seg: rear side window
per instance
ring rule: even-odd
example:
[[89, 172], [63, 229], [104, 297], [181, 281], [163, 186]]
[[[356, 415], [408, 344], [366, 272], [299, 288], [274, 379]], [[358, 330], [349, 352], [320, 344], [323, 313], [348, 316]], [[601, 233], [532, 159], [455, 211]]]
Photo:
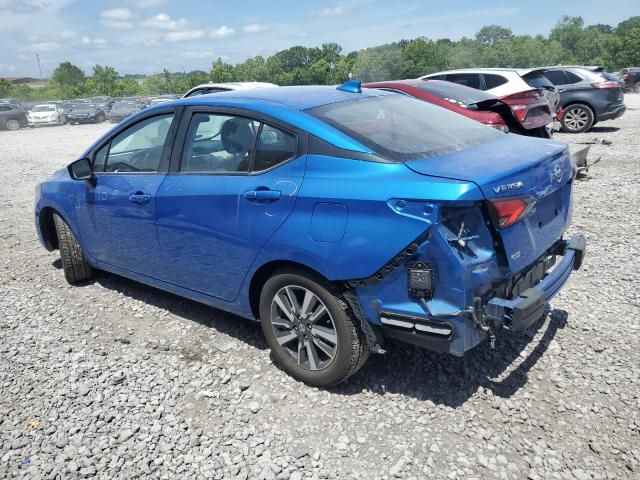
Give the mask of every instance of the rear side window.
[[471, 73], [459, 73], [455, 74], [446, 74], [446, 80], [473, 88], [479, 89], [481, 88], [480, 75]]
[[0, 105], [0, 112], [5, 111], [11, 111], [12, 109], [11, 107], [3, 105]]
[[333, 126], [385, 157], [387, 161], [400, 162], [435, 156], [447, 152], [459, 150], [497, 138], [503, 134], [480, 123], [448, 110], [414, 98], [400, 95], [385, 95], [376, 97], [368, 97], [320, 106], [305, 111], [307, 113]]
[[501, 75], [493, 74], [484, 74], [485, 85], [487, 90], [495, 88], [506, 83], [507, 83], [507, 79]]
[[295, 136], [271, 126], [263, 124], [257, 144], [255, 154], [253, 165], [253, 171], [258, 172], [270, 169], [294, 157], [297, 151], [297, 142]]
[[584, 80], [583, 79], [583, 78], [574, 73], [570, 71], [565, 71], [565, 74], [567, 79], [567, 83], [570, 84], [578, 83]]
[[561, 70], [554, 70], [550, 71], [544, 72], [544, 76], [549, 80], [555, 85], [564, 85], [568, 83], [565, 77], [565, 72]]
[[553, 90], [554, 84], [547, 78], [541, 73], [533, 73], [523, 77], [527, 84], [533, 88], [540, 88], [549, 90], [549, 89]]

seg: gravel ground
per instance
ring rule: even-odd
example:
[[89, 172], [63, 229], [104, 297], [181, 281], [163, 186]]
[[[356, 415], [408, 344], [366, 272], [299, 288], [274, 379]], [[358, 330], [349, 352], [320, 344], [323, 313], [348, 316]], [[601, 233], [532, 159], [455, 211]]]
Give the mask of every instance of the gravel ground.
[[640, 303], [638, 292], [640, 263], [639, 142], [640, 95], [627, 95], [628, 112], [620, 119], [604, 123], [585, 135], [557, 137], [572, 142], [595, 138], [612, 140], [612, 146], [595, 145], [592, 152], [604, 159], [591, 170], [591, 179], [576, 184], [573, 231], [585, 234], [589, 240], [586, 263], [552, 303], [552, 310], [538, 329], [516, 338], [500, 335], [495, 352], [481, 346], [462, 360], [391, 342], [386, 356], [372, 356], [366, 366], [346, 384], [330, 390], [313, 389], [293, 380], [273, 365], [257, 324], [113, 275], [100, 274], [92, 284], [72, 288], [65, 282], [58, 255], [40, 248], [32, 222], [33, 191], [36, 183], [80, 154], [108, 125], [65, 126], [0, 133], [0, 250], [0, 478], [134, 478], [297, 479], [308, 478], [357, 479], [430, 478], [571, 479], [640, 478]]

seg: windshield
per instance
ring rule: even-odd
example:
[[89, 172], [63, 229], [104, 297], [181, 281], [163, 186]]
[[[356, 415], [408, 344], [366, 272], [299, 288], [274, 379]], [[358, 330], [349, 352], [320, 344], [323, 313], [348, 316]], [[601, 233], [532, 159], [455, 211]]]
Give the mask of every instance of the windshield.
[[56, 107], [53, 105], [38, 105], [34, 107], [33, 107], [32, 111], [35, 112], [42, 112], [55, 111]]
[[461, 106], [465, 107], [489, 100], [497, 100], [496, 97], [483, 91], [455, 83], [451, 82], [436, 80], [426, 80], [421, 83], [416, 85], [417, 88], [426, 92], [434, 95]]
[[390, 161], [401, 162], [438, 155], [447, 152], [459, 150], [497, 138], [503, 134], [492, 128], [453, 112], [426, 102], [402, 95], [387, 95], [376, 97], [368, 97], [315, 107], [305, 111], [311, 115], [333, 126], [369, 147]]

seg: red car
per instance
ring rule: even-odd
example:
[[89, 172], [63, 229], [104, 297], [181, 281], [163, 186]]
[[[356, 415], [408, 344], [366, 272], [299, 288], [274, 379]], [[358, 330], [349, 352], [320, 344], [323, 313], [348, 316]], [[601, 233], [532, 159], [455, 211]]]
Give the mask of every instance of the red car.
[[529, 136], [546, 138], [550, 137], [548, 126], [553, 120], [549, 105], [545, 98], [535, 89], [501, 98], [497, 97], [486, 92], [451, 82], [439, 80], [424, 80], [416, 79], [369, 83], [362, 86], [368, 88], [376, 88], [393, 91], [411, 96], [448, 109], [492, 127], [502, 130]]

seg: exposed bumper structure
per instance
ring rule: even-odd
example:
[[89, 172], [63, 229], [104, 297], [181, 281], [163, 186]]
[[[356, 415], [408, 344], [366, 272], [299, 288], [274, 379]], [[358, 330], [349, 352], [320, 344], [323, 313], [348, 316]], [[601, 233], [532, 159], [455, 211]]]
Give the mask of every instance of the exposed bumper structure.
[[557, 244], [553, 253], [562, 256], [562, 260], [548, 273], [542, 273], [543, 277], [534, 285], [511, 298], [494, 297], [484, 301], [477, 296], [475, 305], [465, 310], [443, 314], [433, 314], [423, 301], [423, 307], [427, 315], [418, 315], [414, 312], [380, 311], [379, 318], [384, 336], [393, 338], [438, 352], [449, 353], [460, 356], [492, 335], [498, 329], [505, 329], [515, 333], [525, 330], [543, 316], [546, 304], [557, 294], [568, 279], [572, 271], [580, 268], [584, 257], [586, 244], [584, 236], [578, 235]]
[[556, 295], [568, 279], [572, 271], [580, 268], [584, 256], [586, 244], [584, 236], [580, 235], [571, 238], [564, 246], [564, 257], [552, 272], [547, 275], [535, 286], [526, 290], [513, 299], [492, 298], [487, 304], [484, 315], [486, 320], [515, 332], [521, 331], [526, 329], [542, 316], [546, 303]]

